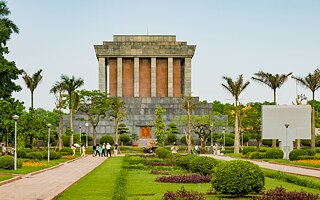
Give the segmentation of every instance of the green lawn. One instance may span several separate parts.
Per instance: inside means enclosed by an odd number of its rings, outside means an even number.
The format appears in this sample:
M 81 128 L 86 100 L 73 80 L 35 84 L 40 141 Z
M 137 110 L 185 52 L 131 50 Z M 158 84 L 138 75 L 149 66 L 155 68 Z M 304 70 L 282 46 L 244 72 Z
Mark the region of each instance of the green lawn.
M 11 178 L 14 176 L 1 175 L 0 176 L 0 181 L 3 181 Z
M 69 188 L 64 192 L 54 199 L 104 199 L 108 199 L 112 200 L 112 196 L 114 189 L 115 185 L 114 184 L 116 179 L 119 175 L 121 168 L 123 157 L 111 157 L 91 172 L 86 176 L 82 178 L 76 183 Z

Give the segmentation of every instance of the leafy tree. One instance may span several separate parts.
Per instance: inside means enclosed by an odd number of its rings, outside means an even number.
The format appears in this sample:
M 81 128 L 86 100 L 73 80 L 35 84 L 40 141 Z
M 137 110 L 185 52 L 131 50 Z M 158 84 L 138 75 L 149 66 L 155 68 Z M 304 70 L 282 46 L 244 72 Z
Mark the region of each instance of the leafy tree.
M 156 130 L 155 128 L 155 132 L 156 140 L 157 145 L 162 146 L 164 146 L 165 128 L 166 125 L 165 124 L 163 121 L 163 114 L 164 112 L 165 114 L 166 110 L 162 109 L 163 108 L 159 105 L 155 111 L 154 115 L 155 113 L 156 118 L 154 122 Z
M 185 134 L 186 138 L 186 140 L 188 148 L 188 154 L 191 154 L 192 143 L 191 140 L 191 113 L 195 105 L 192 101 L 192 97 L 190 95 L 188 96 L 182 96 L 182 105 L 185 111 L 186 111 L 187 117 L 187 129 Z
M 129 134 L 129 128 L 127 128 L 125 123 L 120 123 L 118 128 L 118 132 L 120 135 L 125 134 Z
M 320 70 L 318 69 L 317 69 L 312 73 L 310 73 L 305 77 L 292 76 L 292 78 L 296 80 L 298 84 L 311 90 L 312 94 L 312 117 L 311 136 L 311 149 L 314 150 L 315 150 L 315 109 L 315 91 L 319 89 L 320 85 Z
M 40 82 L 41 82 L 42 78 L 43 78 L 41 74 L 42 70 L 43 69 L 40 69 L 32 75 L 33 76 L 28 75 L 26 71 L 23 72 L 23 77 L 22 77 L 24 80 L 26 85 L 29 89 L 31 93 L 31 108 L 34 109 L 34 91 L 37 87 Z
M 174 122 L 170 122 L 168 125 L 168 127 L 166 131 L 167 134 L 180 134 L 180 131 L 176 124 Z
M 96 132 L 97 134 L 96 127 L 97 127 L 99 123 L 101 118 L 105 118 L 106 116 L 106 112 L 108 111 L 109 107 L 109 100 L 107 94 L 96 90 L 90 91 L 86 90 L 83 90 L 79 91 L 80 102 L 78 110 L 86 114 L 88 118 L 88 120 L 91 124 L 93 128 L 93 141 L 95 146 L 96 144 Z
M 238 125 L 239 127 L 238 120 L 238 112 L 237 108 L 239 100 L 239 97 L 242 91 L 248 86 L 250 82 L 248 81 L 244 82 L 242 73 L 241 75 L 239 75 L 238 79 L 234 81 L 229 77 L 223 76 L 223 78 L 226 82 L 226 84 L 222 83 L 222 87 L 229 91 L 231 95 L 235 98 L 235 106 L 236 110 L 235 115 L 235 130 L 234 149 L 234 153 L 239 153 L 240 143 L 239 130 Z
M 274 75 L 270 73 L 262 72 L 264 71 L 258 71 L 260 72 L 253 74 L 256 76 L 251 78 L 253 79 L 253 80 L 266 85 L 272 89 L 273 91 L 273 101 L 275 106 L 276 104 L 276 92 L 277 88 L 280 88 L 292 73 L 293 72 L 291 72 L 287 74 L 276 74 Z M 272 147 L 275 148 L 276 148 L 276 139 L 273 139 L 272 142 Z
M 69 101 L 69 117 L 70 129 L 73 130 L 73 118 L 72 118 L 74 110 L 74 101 L 77 97 L 77 95 L 76 90 L 84 84 L 84 82 L 82 78 L 75 78 L 74 76 L 70 77 L 69 77 L 65 75 L 61 75 L 61 82 L 63 90 L 67 92 L 68 93 Z M 70 146 L 74 143 L 73 140 L 73 133 L 71 132 L 70 142 Z
M 115 139 L 115 143 L 119 144 L 118 141 L 118 132 L 119 122 L 123 120 L 127 115 L 126 109 L 125 102 L 115 97 L 113 97 L 109 99 L 109 108 L 108 113 L 111 120 L 114 120 L 115 124 L 115 134 L 116 138 Z

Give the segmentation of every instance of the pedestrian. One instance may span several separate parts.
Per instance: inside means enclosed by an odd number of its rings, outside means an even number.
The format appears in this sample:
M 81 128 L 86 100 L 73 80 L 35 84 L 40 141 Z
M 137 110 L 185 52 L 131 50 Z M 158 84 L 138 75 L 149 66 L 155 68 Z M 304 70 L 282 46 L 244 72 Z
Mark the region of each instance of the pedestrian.
M 96 145 L 93 145 L 93 157 L 97 156 L 96 155 Z
M 100 149 L 99 151 L 100 147 L 99 144 L 96 144 L 96 147 L 95 156 L 99 155 L 100 157 Z
M 76 147 L 73 143 L 71 147 L 71 148 L 73 152 L 73 156 L 75 156 L 76 148 Z
M 2 143 L 2 156 L 6 155 L 6 148 L 5 144 Z
M 101 150 L 102 148 L 101 157 L 105 157 L 106 156 L 105 151 L 106 147 L 104 142 L 102 146 Z
M 195 146 L 196 154 L 199 155 L 200 153 L 200 149 L 198 145 Z
M 82 153 L 81 155 L 83 158 L 86 154 L 85 153 L 86 149 L 84 143 L 81 148 L 82 149 Z
M 118 146 L 117 142 L 114 146 L 114 155 L 117 156 L 118 152 Z
M 175 142 L 174 142 L 172 147 L 171 148 L 172 153 L 177 153 L 178 152 L 178 148 Z
M 111 157 L 111 145 L 108 143 L 107 142 L 106 148 L 107 152 L 106 151 L 107 154 L 107 158 L 109 153 L 110 157 Z

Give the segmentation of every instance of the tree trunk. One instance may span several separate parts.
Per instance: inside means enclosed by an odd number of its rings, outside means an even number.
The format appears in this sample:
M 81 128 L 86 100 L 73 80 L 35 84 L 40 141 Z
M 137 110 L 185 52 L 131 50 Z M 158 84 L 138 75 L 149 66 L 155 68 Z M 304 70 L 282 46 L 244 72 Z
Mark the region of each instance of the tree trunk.
M 188 100 L 187 111 L 187 136 L 186 138 L 188 146 L 188 154 L 191 154 L 191 147 L 192 149 L 191 143 L 190 128 L 190 103 Z
M 314 102 L 314 91 L 312 95 L 313 96 L 312 111 L 312 119 L 311 134 L 311 149 L 314 150 L 315 150 L 315 117 Z
M 260 149 L 260 139 L 256 139 L 257 145 L 256 143 L 256 148 L 258 152 Z
M 34 101 L 33 96 L 33 91 L 31 91 L 31 107 L 33 111 L 34 106 L 33 105 L 33 99 Z
M 272 139 L 272 148 L 276 148 L 277 146 L 277 139 Z M 276 89 L 274 89 L 274 105 L 276 105 Z
M 59 152 L 62 148 L 62 144 L 63 144 L 62 139 L 62 135 L 63 129 L 62 131 L 63 125 L 63 120 L 62 111 L 62 107 L 61 103 L 62 104 L 61 100 L 62 100 L 61 94 L 60 92 L 59 107 L 59 125 L 58 140 L 58 146 Z
M 240 142 L 239 140 L 240 136 L 239 138 L 238 123 L 238 117 L 237 104 L 237 100 L 236 102 L 236 108 L 235 123 L 235 131 L 234 146 L 234 153 L 239 153 L 239 147 L 240 145 L 239 146 Z
M 297 149 L 301 149 L 301 139 L 296 139 L 296 143 Z
M 92 123 L 93 131 L 93 144 L 95 147 L 96 143 L 96 127 L 98 126 L 94 126 Z
M 74 145 L 73 130 L 73 122 L 72 118 L 73 114 L 73 110 L 71 107 L 69 110 L 69 115 L 70 129 L 71 133 L 70 138 L 70 147 L 71 147 L 73 143 Z
M 119 120 L 117 117 L 115 120 L 115 143 L 118 144 L 118 132 Z

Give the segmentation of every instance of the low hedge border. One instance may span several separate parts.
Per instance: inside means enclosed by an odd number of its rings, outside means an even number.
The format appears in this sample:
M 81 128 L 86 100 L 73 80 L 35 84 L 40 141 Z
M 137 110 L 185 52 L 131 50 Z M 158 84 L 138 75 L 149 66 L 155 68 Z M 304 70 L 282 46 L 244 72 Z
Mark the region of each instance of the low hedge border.
M 116 186 L 112 197 L 113 200 L 125 200 L 127 199 L 126 194 L 127 177 L 128 173 L 126 170 L 122 169 L 120 172 L 120 174 L 116 181 L 115 186 Z

